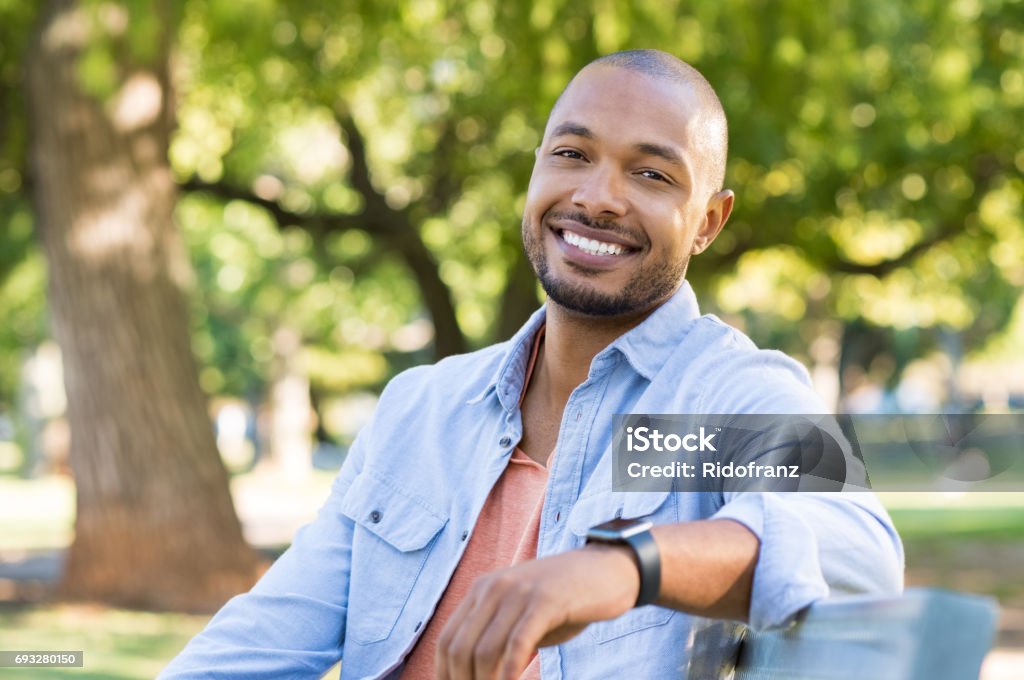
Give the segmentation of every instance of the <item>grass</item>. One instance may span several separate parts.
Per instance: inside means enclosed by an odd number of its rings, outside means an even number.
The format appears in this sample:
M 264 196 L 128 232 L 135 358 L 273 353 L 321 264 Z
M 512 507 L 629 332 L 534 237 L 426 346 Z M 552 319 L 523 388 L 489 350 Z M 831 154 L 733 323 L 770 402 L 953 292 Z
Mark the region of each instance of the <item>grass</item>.
M 914 509 L 894 509 L 889 512 L 902 537 L 908 542 L 931 540 L 951 541 L 967 539 L 993 541 L 1024 541 L 1024 507 L 983 507 L 966 510 L 954 508 Z
M 149 680 L 156 676 L 193 636 L 205 626 L 208 616 L 142 612 L 83 605 L 57 605 L 25 607 L 5 605 L 0 607 L 0 648 L 7 650 L 69 651 L 80 650 L 84 651 L 83 668 L 35 668 L 31 671 L 0 673 L 4 677 L 38 680 L 66 680 L 70 677 L 94 680 Z M 323 676 L 325 680 L 338 680 L 340 666 L 336 666 Z
M 941 587 L 996 597 L 1004 607 L 1024 608 L 1024 583 L 1018 576 L 1024 565 L 1024 493 L 922 493 L 880 494 L 903 540 L 906 551 L 907 585 Z
M 892 493 L 878 494 L 905 542 L 978 540 L 991 541 L 1024 541 L 1024 493 L 973 493 Z
M 55 605 L 34 607 L 3 606 L 0 611 L 0 647 L 9 650 L 84 650 L 83 669 L 57 668 L 53 669 L 35 668 L 30 672 L 33 680 L 65 679 L 69 677 L 111 680 L 153 678 L 206 622 L 209 617 L 129 611 L 82 605 Z M 10 678 L 19 677 L 16 671 L 10 671 Z

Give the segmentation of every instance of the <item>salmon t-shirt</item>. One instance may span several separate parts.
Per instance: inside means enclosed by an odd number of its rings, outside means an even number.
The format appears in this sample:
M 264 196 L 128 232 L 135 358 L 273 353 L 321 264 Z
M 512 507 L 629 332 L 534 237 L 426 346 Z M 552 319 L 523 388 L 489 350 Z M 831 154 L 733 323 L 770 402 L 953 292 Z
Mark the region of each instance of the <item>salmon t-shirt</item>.
M 464 598 L 476 578 L 486 573 L 535 558 L 545 491 L 549 470 L 529 457 L 516 446 L 506 468 L 493 487 L 481 511 L 464 553 L 432 617 L 427 624 L 421 637 L 407 658 L 400 680 L 435 680 L 435 655 L 438 639 L 448 619 Z M 544 332 L 543 326 L 536 335 L 524 382 L 522 400 L 530 380 Z M 540 680 L 539 657 L 535 654 L 519 680 Z

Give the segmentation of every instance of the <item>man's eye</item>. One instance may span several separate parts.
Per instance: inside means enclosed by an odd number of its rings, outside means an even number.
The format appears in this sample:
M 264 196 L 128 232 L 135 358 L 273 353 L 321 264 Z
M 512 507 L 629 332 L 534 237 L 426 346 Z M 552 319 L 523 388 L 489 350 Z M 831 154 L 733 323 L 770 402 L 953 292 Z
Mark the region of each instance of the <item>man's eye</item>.
M 652 180 L 664 182 L 668 182 L 668 180 L 665 176 L 658 172 L 653 170 L 640 170 L 640 175 Z
M 559 149 L 554 152 L 553 155 L 567 158 L 576 159 L 583 159 L 583 155 L 577 151 L 570 149 Z

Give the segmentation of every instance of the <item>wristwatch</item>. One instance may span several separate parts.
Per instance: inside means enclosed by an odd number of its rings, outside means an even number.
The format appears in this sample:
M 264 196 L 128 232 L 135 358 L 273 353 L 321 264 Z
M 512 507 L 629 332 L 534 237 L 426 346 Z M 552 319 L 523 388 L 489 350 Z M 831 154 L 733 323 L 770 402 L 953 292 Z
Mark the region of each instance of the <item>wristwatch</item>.
M 659 594 L 661 577 L 661 563 L 659 549 L 649 530 L 653 527 L 652 522 L 634 519 L 617 519 L 591 527 L 586 534 L 586 544 L 592 543 L 628 546 L 634 552 L 639 569 L 640 585 L 638 597 L 634 606 L 639 607 L 653 602 Z

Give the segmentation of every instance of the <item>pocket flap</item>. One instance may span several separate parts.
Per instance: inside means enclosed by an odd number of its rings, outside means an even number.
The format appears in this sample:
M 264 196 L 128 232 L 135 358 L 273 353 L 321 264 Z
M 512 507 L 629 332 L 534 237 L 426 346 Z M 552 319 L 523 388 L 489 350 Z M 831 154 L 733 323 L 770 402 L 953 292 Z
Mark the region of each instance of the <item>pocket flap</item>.
M 660 508 L 669 496 L 669 491 L 657 492 L 599 492 L 579 499 L 574 506 L 568 519 L 568 527 L 576 536 L 585 536 L 590 527 L 617 518 L 633 519 L 645 517 L 652 514 Z
M 341 509 L 343 513 L 364 528 L 402 552 L 414 551 L 424 548 L 447 523 L 447 518 L 421 497 L 400 487 L 392 480 L 365 469 L 353 481 L 342 502 Z

